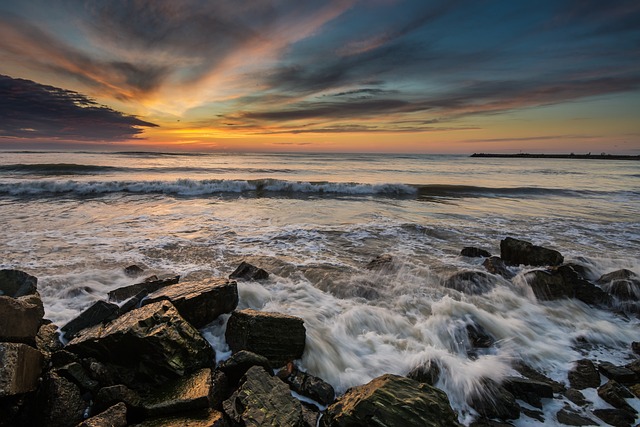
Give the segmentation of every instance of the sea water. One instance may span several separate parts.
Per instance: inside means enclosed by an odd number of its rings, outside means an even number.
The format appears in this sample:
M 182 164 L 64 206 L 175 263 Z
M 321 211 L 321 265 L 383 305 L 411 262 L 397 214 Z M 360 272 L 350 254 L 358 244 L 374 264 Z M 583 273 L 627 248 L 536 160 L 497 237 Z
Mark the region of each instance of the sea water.
M 299 367 L 330 382 L 339 393 L 385 373 L 406 374 L 417 366 L 436 362 L 443 370 L 437 385 L 445 391 L 464 423 L 473 419 L 474 413 L 466 403 L 470 394 L 482 388 L 482 378 L 497 380 L 514 374 L 513 363 L 521 361 L 565 384 L 572 362 L 583 357 L 628 364 L 630 342 L 640 340 L 638 318 L 592 307 L 576 300 L 538 302 L 522 276 L 530 267 L 512 269 L 517 275 L 511 282 L 494 276 L 495 288 L 483 295 L 466 295 L 442 286 L 447 277 L 461 270 L 482 270 L 481 260 L 459 256 L 463 246 L 482 247 L 499 256 L 499 240 L 509 236 L 559 250 L 567 260 L 589 267 L 593 278 L 624 267 L 640 274 L 640 165 L 633 161 L 558 159 L 497 159 L 442 155 L 156 153 L 140 152 L 0 152 L 0 268 L 18 268 L 38 277 L 47 317 L 61 326 L 113 289 L 136 282 L 124 274 L 123 267 L 136 263 L 149 274 L 176 273 L 186 282 L 212 276 L 228 276 L 243 259 L 272 273 L 265 283 L 239 281 L 240 307 L 287 313 L 303 318 L 307 332 L 306 350 Z M 231 354 L 223 338 L 228 315 L 224 315 L 201 331 L 216 349 L 219 361 Z M 497 341 L 490 349 L 473 352 L 466 333 L 468 324 L 482 328 Z M 367 263 L 380 254 L 392 254 L 394 270 L 377 272 L 366 269 Z M 553 413 L 562 407 L 560 401 L 546 404 L 546 425 L 554 425 Z M 516 425 L 541 425 L 538 421 L 523 415 Z M 593 395 L 594 405 L 608 406 Z

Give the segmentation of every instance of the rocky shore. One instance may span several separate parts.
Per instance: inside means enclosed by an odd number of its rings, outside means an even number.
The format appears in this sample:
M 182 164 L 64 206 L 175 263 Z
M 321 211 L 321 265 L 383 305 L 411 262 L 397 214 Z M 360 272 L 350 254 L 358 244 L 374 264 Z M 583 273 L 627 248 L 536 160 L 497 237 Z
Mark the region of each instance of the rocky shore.
M 37 278 L 19 270 L 0 270 L 0 426 L 203 426 L 457 426 L 460 420 L 444 391 L 437 388 L 441 371 L 436 360 L 416 367 L 405 376 L 386 374 L 337 396 L 331 384 L 302 370 L 296 363 L 305 352 L 306 331 L 303 319 L 282 313 L 238 309 L 238 281 L 268 280 L 269 272 L 244 262 L 228 277 L 181 282 L 179 275 L 146 277 L 143 268 L 133 265 L 124 269 L 134 284 L 113 290 L 65 325 L 55 325 L 44 318 L 45 310 L 37 288 Z M 480 392 L 468 397 L 468 404 L 477 414 L 471 426 L 506 426 L 523 415 L 549 425 L 585 426 L 590 425 L 634 426 L 637 422 L 640 393 L 640 342 L 629 343 L 629 364 L 619 365 L 586 359 L 576 360 L 566 379 L 555 381 L 521 361 L 513 360 L 513 374 L 499 383 L 487 378 Z M 462 257 L 483 257 L 483 270 L 461 271 L 442 280 L 442 286 L 471 296 L 489 292 L 495 285 L 494 275 L 512 283 L 519 269 L 527 268 L 524 279 L 538 301 L 572 299 L 628 317 L 640 315 L 640 277 L 628 270 L 617 270 L 596 278 L 585 265 L 566 263 L 560 252 L 508 237 L 501 242 L 499 258 L 480 248 L 462 248 Z M 229 315 L 225 337 L 233 355 L 217 364 L 215 351 L 198 330 L 224 315 Z M 471 347 L 470 353 L 496 345 L 495 339 L 481 328 L 471 327 L 466 331 Z M 392 255 L 380 255 L 365 267 L 383 274 L 397 267 Z M 596 408 L 589 399 L 595 394 L 609 406 Z M 558 407 L 550 419 L 544 407 Z

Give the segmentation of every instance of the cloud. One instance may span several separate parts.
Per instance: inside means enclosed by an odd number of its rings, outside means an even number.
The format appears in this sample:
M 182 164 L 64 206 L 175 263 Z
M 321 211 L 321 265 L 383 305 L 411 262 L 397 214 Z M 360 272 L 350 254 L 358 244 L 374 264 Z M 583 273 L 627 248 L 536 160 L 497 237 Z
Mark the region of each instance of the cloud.
M 42 85 L 32 81 L 0 75 L 0 138 L 5 139 L 21 138 L 81 141 L 117 141 L 137 139 L 145 127 L 156 127 L 157 125 L 119 112 L 101 105 L 79 93 L 50 86 Z

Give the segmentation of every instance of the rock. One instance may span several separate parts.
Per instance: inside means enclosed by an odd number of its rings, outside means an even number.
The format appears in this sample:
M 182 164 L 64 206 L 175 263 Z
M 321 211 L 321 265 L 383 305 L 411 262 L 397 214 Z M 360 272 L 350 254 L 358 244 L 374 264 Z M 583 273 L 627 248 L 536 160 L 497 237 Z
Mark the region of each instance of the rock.
M 56 373 L 73 382 L 77 385 L 84 391 L 96 392 L 99 387 L 99 383 L 91 378 L 87 372 L 81 364 L 77 362 L 72 362 L 56 370 Z
M 584 396 L 579 390 L 573 388 L 569 388 L 564 392 L 564 396 L 572 402 L 578 406 L 583 407 L 587 405 L 589 403 Z
M 212 374 L 211 369 L 204 368 L 187 377 L 169 381 L 142 398 L 141 405 L 143 407 L 147 417 L 154 418 L 162 416 L 208 408 L 210 407 L 210 397 L 212 382 Z
M 576 264 L 564 264 L 554 268 L 552 270 L 561 275 L 566 285 L 571 287 L 573 290 L 573 297 L 591 305 L 599 306 L 611 304 L 611 298 L 605 291 L 586 280 L 583 275 L 583 270 Z
M 558 251 L 534 245 L 529 242 L 508 237 L 500 242 L 501 257 L 504 262 L 509 265 L 522 265 L 520 264 L 535 266 L 552 266 L 559 265 L 563 262 L 564 258 Z
M 145 291 L 148 293 L 154 292 L 163 287 L 175 284 L 179 282 L 180 275 L 175 275 L 173 276 L 168 276 L 149 281 L 145 280 L 144 282 L 119 288 L 109 292 L 108 295 L 108 300 L 112 302 L 119 302 L 124 301 L 139 294 L 141 292 Z
M 598 394 L 602 399 L 616 408 L 625 410 L 631 413 L 636 413 L 636 411 L 627 403 L 625 399 L 634 397 L 632 393 L 614 380 L 610 380 L 606 383 L 597 389 Z
M 0 272 L 0 295 L 11 296 L 9 297 L 17 298 L 33 294 L 37 291 L 37 278 L 19 270 L 3 269 Z
M 283 314 L 258 311 L 250 309 L 234 311 L 228 321 L 225 335 L 227 343 L 233 352 L 247 350 L 266 357 L 272 366 L 279 367 L 292 360 L 301 358 L 305 347 L 306 331 L 301 318 Z
M 112 406 L 99 414 L 92 417 L 80 423 L 77 427 L 125 427 L 128 425 L 127 420 L 127 406 L 121 402 Z
M 484 260 L 483 265 L 488 272 L 492 274 L 501 276 L 506 279 L 509 280 L 516 276 L 509 270 L 504 262 L 500 257 L 492 256 Z
M 143 290 L 138 293 L 132 297 L 131 297 L 124 302 L 120 304 L 117 312 L 116 317 L 119 317 L 128 312 L 136 308 L 140 308 L 142 301 L 146 298 L 148 294 L 147 290 Z
M 129 277 L 136 277 L 141 275 L 144 271 L 144 269 L 134 264 L 135 265 L 131 265 L 124 268 L 124 273 Z
M 11 342 L 18 342 L 34 344 L 36 335 L 41 325 L 44 314 L 44 308 L 40 295 L 36 292 L 31 294 L 18 297 L 4 295 L 0 295 L 0 341 Z
M 75 362 L 79 362 L 80 358 L 75 354 L 65 350 L 61 349 L 51 354 L 51 366 L 54 368 L 59 368 L 70 363 Z
M 568 376 L 569 382 L 572 388 L 579 390 L 582 390 L 588 388 L 597 388 L 600 384 L 600 376 L 594 364 L 588 359 L 577 360 L 574 367 L 569 371 Z
M 565 391 L 566 387 L 562 384 L 558 382 L 551 379 L 545 375 L 533 369 L 533 368 L 521 361 L 514 363 L 514 369 L 519 373 L 525 377 L 529 379 L 537 381 L 542 382 L 548 385 L 552 388 L 553 393 L 560 393 Z
M 248 369 L 254 366 L 262 366 L 268 373 L 273 370 L 269 362 L 266 357 L 257 354 L 246 350 L 242 350 L 235 353 L 227 360 L 223 361 L 218 365 L 217 369 L 225 374 L 230 387 L 235 388 Z
M 39 329 L 35 339 L 36 348 L 46 357 L 48 358 L 55 352 L 62 349 L 62 343 L 60 340 L 60 336 L 58 332 L 58 328 L 55 324 L 49 323 L 47 324 L 43 324 Z
M 211 407 L 216 409 L 221 410 L 223 401 L 227 399 L 230 395 L 232 390 L 231 389 L 226 375 L 221 371 L 217 370 L 212 373 L 212 386 L 210 395 Z M 237 384 L 233 388 L 233 389 L 237 388 Z
M 491 257 L 491 254 L 487 251 L 483 249 L 474 247 L 465 247 L 461 250 L 460 255 L 462 256 L 474 258 L 479 257 L 483 257 L 487 258 Z
M 522 414 L 530 418 L 534 419 L 543 423 L 545 422 L 544 414 L 542 411 L 534 410 L 530 409 L 526 407 L 521 407 L 521 410 Z
M 467 334 L 469 341 L 473 348 L 490 348 L 495 342 L 492 336 L 479 324 L 474 323 L 472 324 L 468 324 L 466 327 Z
M 471 396 L 469 403 L 471 407 L 477 411 L 481 416 L 489 418 L 497 418 L 502 420 L 517 419 L 520 415 L 520 407 L 515 400 L 515 397 L 502 386 L 498 384 L 493 380 L 485 379 L 483 388 Z
M 210 279 L 193 283 L 189 282 L 164 287 L 152 293 L 143 301 L 143 305 L 163 300 L 169 300 L 176 308 L 182 317 L 197 328 L 201 328 L 216 319 L 219 315 L 232 312 L 238 304 L 238 294 L 236 282 L 225 279 Z
M 616 381 L 623 384 L 631 384 L 637 382 L 638 376 L 634 371 L 626 367 L 613 365 L 612 363 L 608 362 L 603 362 L 598 365 L 598 369 L 602 374 L 608 378 Z
M 37 386 L 44 359 L 41 352 L 25 344 L 19 343 L 8 343 L 4 342 L 0 344 L 0 398 L 24 393 L 35 390 Z
M 516 397 L 516 399 L 520 399 L 533 406 L 538 408 L 542 408 L 541 398 L 553 398 L 553 390 L 551 386 L 543 382 L 517 377 L 507 377 L 503 384 L 504 388 Z
M 85 412 L 89 405 L 83 399 L 79 388 L 73 383 L 51 371 L 45 377 L 42 388 L 39 392 L 38 399 L 40 403 L 38 406 L 38 413 L 36 417 L 38 421 L 37 425 L 52 427 L 61 427 L 74 426 L 83 420 Z
M 111 386 L 119 384 L 126 384 L 135 387 L 145 388 L 147 384 L 138 380 L 137 377 L 138 375 L 137 366 L 124 366 L 116 364 L 104 362 L 101 362 L 94 358 L 84 358 L 83 362 L 93 378 L 99 382 L 103 387 L 107 386 Z
M 618 409 L 593 409 L 593 414 L 610 425 L 618 427 L 631 427 L 635 421 L 635 415 L 624 410 Z
M 383 254 L 378 256 L 377 256 L 366 265 L 365 268 L 376 272 L 393 272 L 397 270 L 397 267 L 394 262 L 394 258 L 388 254 Z
M 137 393 L 126 386 L 121 384 L 102 388 L 97 392 L 95 398 L 94 409 L 98 411 L 102 411 L 120 402 L 126 404 L 126 407 L 136 409 L 141 408 L 140 397 Z
M 439 365 L 434 361 L 429 361 L 429 363 L 415 368 L 408 373 L 407 377 L 416 381 L 430 385 L 435 386 L 440 376 L 441 371 Z
M 268 279 L 269 273 L 263 269 L 252 265 L 248 263 L 243 261 L 229 276 L 230 279 L 256 280 L 256 281 Z
M 633 371 L 636 375 L 637 378 L 640 378 L 640 359 L 637 359 L 632 362 L 624 366 L 627 370 Z M 625 383 L 624 379 L 623 381 L 618 381 L 624 383 Z M 613 378 L 611 379 L 615 379 L 617 378 Z
M 610 294 L 616 297 L 622 301 L 636 301 L 640 300 L 640 280 L 617 280 L 608 284 L 602 285 L 603 289 L 604 289 Z
M 603 285 L 619 280 L 640 280 L 640 277 L 630 270 L 626 269 L 621 269 L 603 275 L 595 282 L 598 284 Z
M 636 396 L 634 397 L 640 398 L 640 383 L 636 384 L 628 386 L 630 391 Z
M 66 346 L 68 350 L 86 357 L 94 357 L 101 362 L 111 363 L 135 369 L 139 380 L 155 383 L 161 383 L 170 378 L 178 377 L 204 367 L 214 366 L 215 354 L 211 347 L 193 327 L 182 318 L 170 302 L 160 301 L 132 311 L 104 325 L 98 325 L 84 330 Z
M 568 408 L 564 408 L 556 413 L 556 418 L 558 422 L 565 425 L 576 426 L 590 426 L 597 425 L 599 424 L 589 418 L 583 416 L 576 412 Z
M 241 382 L 240 388 L 227 400 L 223 402 L 224 412 L 235 422 L 241 425 L 264 426 L 287 426 L 302 427 L 303 423 L 302 410 L 300 402 L 291 396 L 289 388 L 285 383 L 267 373 L 262 367 L 254 366 L 248 370 Z
M 229 425 L 225 419 L 223 413 L 212 409 L 207 409 L 205 410 L 195 411 L 187 414 L 148 420 L 136 425 L 138 427 L 229 427 Z
M 82 313 L 62 327 L 61 330 L 64 333 L 67 340 L 71 340 L 82 330 L 92 326 L 97 325 L 103 322 L 112 320 L 116 318 L 119 308 L 117 304 L 110 303 L 105 301 L 99 300 L 87 308 Z
M 321 404 L 326 406 L 332 403 L 335 399 L 335 392 L 332 386 L 320 378 L 316 377 L 305 372 L 300 371 L 294 364 L 290 362 L 283 369 L 278 372 L 277 377 L 287 383 L 293 391 L 301 395 L 309 398 Z
M 481 417 L 470 424 L 470 427 L 514 427 L 514 425 L 510 423 L 506 422 L 497 421 Z
M 574 295 L 574 291 L 573 287 L 565 282 L 561 274 L 544 270 L 534 270 L 525 274 L 524 277 L 531 288 L 536 298 L 541 301 L 547 301 L 561 299 L 572 298 Z
M 475 271 L 464 271 L 453 274 L 443 284 L 444 287 L 456 290 L 465 294 L 474 295 L 478 295 L 486 293 L 493 289 L 495 285 L 490 276 L 483 272 Z
M 351 388 L 333 404 L 327 408 L 325 415 L 321 418 L 320 425 L 326 427 L 350 426 L 425 427 L 445 427 L 460 426 L 457 420 L 457 416 L 450 406 L 448 398 L 444 392 L 427 384 L 418 382 L 402 376 L 387 374 L 376 378 L 364 385 Z
M 631 347 L 632 350 L 635 354 L 640 355 L 640 342 L 632 342 Z
M 305 402 L 301 402 L 302 409 L 303 423 L 304 427 L 315 427 L 318 425 L 318 421 L 320 414 L 318 407 L 312 404 Z

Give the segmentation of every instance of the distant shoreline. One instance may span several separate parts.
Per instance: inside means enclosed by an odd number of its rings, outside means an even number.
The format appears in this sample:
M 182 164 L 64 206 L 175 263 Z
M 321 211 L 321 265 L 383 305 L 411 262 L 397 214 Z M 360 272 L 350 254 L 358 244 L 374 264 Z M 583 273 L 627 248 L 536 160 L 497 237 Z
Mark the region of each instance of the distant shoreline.
M 640 155 L 623 155 L 601 154 L 544 154 L 533 154 L 527 153 L 507 154 L 485 153 L 474 153 L 469 157 L 494 158 L 523 158 L 542 159 L 546 158 L 553 159 L 564 159 L 609 160 L 640 160 Z

